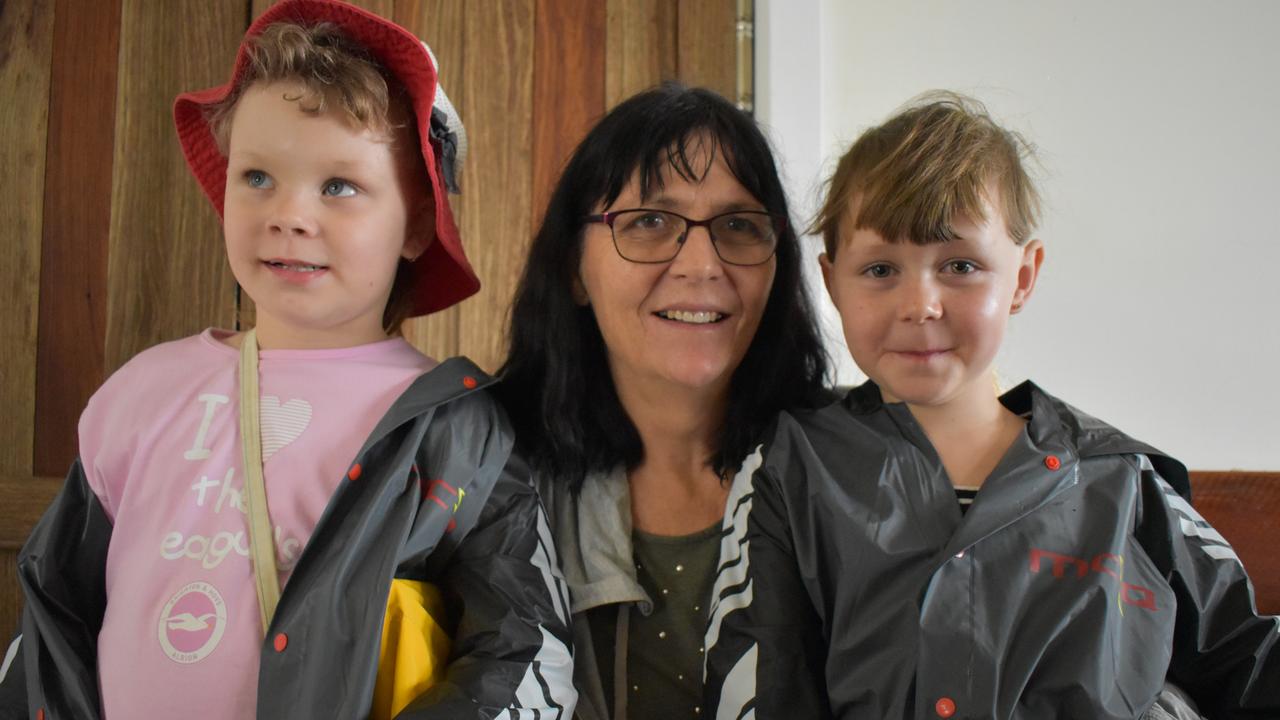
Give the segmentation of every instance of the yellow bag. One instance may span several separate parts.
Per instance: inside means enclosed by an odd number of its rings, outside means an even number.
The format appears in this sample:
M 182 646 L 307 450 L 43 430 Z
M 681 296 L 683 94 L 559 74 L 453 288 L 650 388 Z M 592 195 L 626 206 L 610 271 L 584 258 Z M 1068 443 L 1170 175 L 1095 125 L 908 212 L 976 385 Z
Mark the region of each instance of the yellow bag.
M 442 594 L 435 586 L 419 581 L 393 579 L 387 601 L 373 702 L 370 715 L 371 720 L 390 720 L 432 685 L 443 679 L 449 656 L 450 638 L 440 620 L 446 617 Z

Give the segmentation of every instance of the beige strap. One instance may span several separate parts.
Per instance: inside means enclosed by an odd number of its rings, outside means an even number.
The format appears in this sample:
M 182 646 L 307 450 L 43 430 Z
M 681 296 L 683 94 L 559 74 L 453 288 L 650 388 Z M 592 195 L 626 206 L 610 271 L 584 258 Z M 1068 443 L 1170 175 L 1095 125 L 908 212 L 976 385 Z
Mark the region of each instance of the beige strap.
M 248 330 L 242 337 L 240 352 L 240 432 L 243 455 L 245 500 L 247 505 L 251 552 L 264 636 L 268 629 L 280 597 L 279 579 L 270 519 L 268 513 L 262 462 L 259 409 L 258 347 L 255 330 Z

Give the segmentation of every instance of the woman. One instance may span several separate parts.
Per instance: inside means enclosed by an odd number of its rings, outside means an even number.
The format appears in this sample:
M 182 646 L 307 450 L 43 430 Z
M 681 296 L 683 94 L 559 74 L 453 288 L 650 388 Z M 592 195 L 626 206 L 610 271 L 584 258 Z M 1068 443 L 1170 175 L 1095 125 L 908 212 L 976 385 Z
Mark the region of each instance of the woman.
M 820 402 L 827 363 L 801 282 L 799 244 L 789 222 L 786 199 L 767 143 L 752 119 L 712 92 L 669 85 L 634 96 L 611 111 L 585 138 L 562 173 L 533 244 L 512 311 L 510 354 L 503 369 L 502 394 L 539 480 L 571 591 L 580 719 L 692 717 L 700 713 L 703 636 L 729 482 L 779 409 Z

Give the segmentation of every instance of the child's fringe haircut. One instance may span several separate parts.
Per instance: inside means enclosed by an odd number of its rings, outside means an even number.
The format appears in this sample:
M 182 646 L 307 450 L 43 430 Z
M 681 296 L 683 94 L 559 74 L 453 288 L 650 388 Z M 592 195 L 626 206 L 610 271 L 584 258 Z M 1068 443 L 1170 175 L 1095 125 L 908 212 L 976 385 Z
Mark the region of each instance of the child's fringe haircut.
M 302 85 L 302 94 L 286 98 L 298 103 L 300 110 L 317 116 L 334 106 L 344 114 L 353 126 L 389 136 L 395 127 L 391 119 L 391 95 L 385 72 L 363 47 L 351 40 L 334 24 L 326 23 L 304 26 L 291 23 L 276 23 L 266 27 L 261 34 L 252 39 L 249 50 L 250 65 L 246 75 L 225 100 L 209 110 L 209 120 L 220 149 L 226 154 L 232 113 L 245 89 L 254 84 L 290 80 Z
M 957 93 L 937 92 L 924 95 L 882 125 L 864 132 L 843 156 L 829 182 L 826 201 L 808 232 L 822 235 L 827 256 L 834 258 L 842 234 L 869 227 L 891 243 L 906 239 L 918 245 L 954 240 L 953 220 L 960 214 L 978 221 L 986 218 L 985 203 L 991 200 L 1002 215 L 1012 239 L 1020 245 L 1028 241 L 1039 219 L 1041 199 L 1022 162 L 1033 154 L 1032 148 L 1020 135 L 997 126 L 980 102 Z M 848 218 L 854 194 L 861 196 L 856 218 Z M 999 197 L 987 198 L 989 187 Z

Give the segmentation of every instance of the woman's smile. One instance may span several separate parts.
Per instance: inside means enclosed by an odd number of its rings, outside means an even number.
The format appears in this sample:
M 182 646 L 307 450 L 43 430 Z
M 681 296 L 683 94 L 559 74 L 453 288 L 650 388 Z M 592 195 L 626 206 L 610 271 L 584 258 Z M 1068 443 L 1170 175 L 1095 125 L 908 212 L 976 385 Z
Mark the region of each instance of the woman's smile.
M 611 372 L 622 393 L 640 385 L 663 391 L 674 388 L 710 390 L 713 394 L 728 393 L 729 379 L 742 360 L 758 328 L 773 282 L 776 260 L 749 266 L 729 264 L 721 259 L 706 227 L 692 227 L 682 240 L 674 258 L 665 262 L 632 262 L 618 253 L 611 226 L 598 222 L 586 228 L 579 271 L 579 301 L 591 308 L 607 347 Z M 609 207 L 596 208 L 600 213 L 643 207 L 657 207 L 692 218 L 708 218 L 732 209 L 762 209 L 762 205 L 735 179 L 720 153 L 701 152 L 700 164 L 707 170 L 693 182 L 671 172 L 651 195 L 643 197 L 635 178 Z

